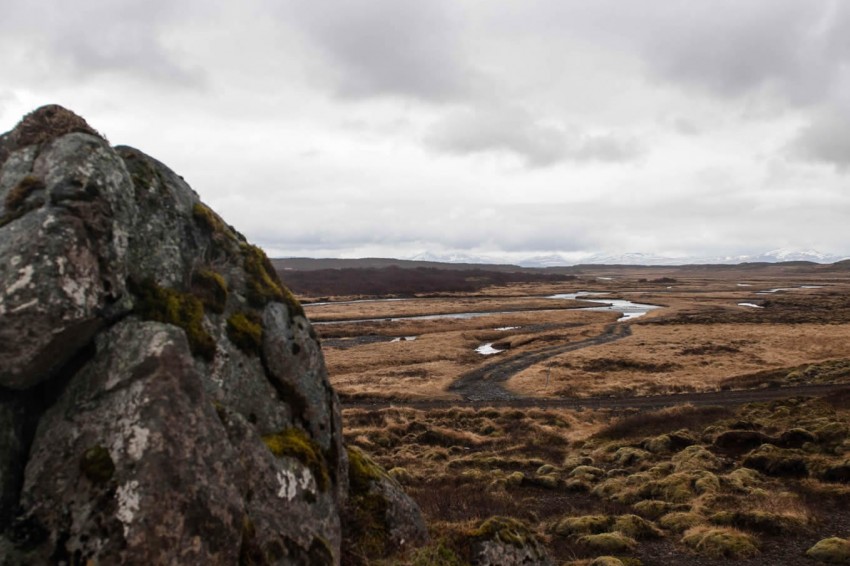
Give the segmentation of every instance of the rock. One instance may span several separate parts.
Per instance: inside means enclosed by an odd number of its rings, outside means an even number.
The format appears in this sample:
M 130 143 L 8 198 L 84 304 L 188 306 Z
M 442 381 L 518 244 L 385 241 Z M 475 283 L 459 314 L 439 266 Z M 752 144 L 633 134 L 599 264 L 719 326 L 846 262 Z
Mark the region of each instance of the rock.
M 403 549 L 419 545 L 428 539 L 427 530 L 417 506 L 403 491 L 399 483 L 372 461 L 367 455 L 357 448 L 349 447 L 348 452 L 350 492 L 343 517 L 343 527 L 348 549 L 358 549 L 348 559 L 348 563 L 359 563 L 358 556 L 373 559 L 381 558 Z
M 267 257 L 201 202 L 184 181 L 163 164 L 130 147 L 113 148 L 79 116 L 54 105 L 37 110 L 0 139 L 0 555 L 3 566 L 34 563 L 167 564 L 339 564 L 343 554 L 341 514 L 346 499 L 356 502 L 361 492 L 349 490 L 349 462 L 342 440 L 340 406 L 328 380 L 319 342 L 299 303 L 280 282 Z M 425 540 L 425 526 L 417 505 L 377 466 L 378 479 L 369 483 L 367 493 L 380 495 L 389 551 Z
M 541 544 L 527 526 L 517 519 L 502 517 L 491 517 L 480 524 L 470 535 L 471 563 L 475 566 L 549 566 L 553 564 Z

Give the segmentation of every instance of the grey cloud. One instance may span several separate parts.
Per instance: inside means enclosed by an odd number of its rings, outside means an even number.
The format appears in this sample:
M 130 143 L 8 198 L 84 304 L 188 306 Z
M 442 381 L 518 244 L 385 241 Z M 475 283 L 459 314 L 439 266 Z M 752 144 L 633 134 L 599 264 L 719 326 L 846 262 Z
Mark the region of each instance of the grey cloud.
M 850 12 L 846 5 L 827 0 L 811 2 L 764 0 L 738 1 L 725 0 L 706 3 L 680 3 L 668 12 L 666 8 L 652 14 L 646 46 L 648 66 L 662 76 L 672 81 L 704 88 L 718 95 L 735 97 L 764 88 L 773 88 L 776 93 L 793 103 L 808 104 L 823 99 L 836 83 L 850 54 L 846 38 L 850 33 Z
M 469 93 L 477 79 L 476 73 L 467 65 L 457 22 L 450 12 L 457 4 L 440 0 L 424 2 L 399 2 L 395 0 L 367 0 L 358 2 L 329 3 L 304 1 L 292 3 L 286 9 L 287 16 L 300 21 L 308 36 L 330 62 L 334 69 L 336 93 L 342 97 L 359 98 L 393 95 L 431 101 L 443 101 L 461 98 Z
M 172 85 L 195 86 L 203 84 L 204 75 L 200 68 L 182 61 L 168 50 L 163 40 L 164 31 L 169 24 L 180 23 L 181 14 L 168 2 L 123 3 L 106 0 L 80 0 L 70 8 L 65 2 L 55 1 L 16 3 L 6 11 L 0 25 L 0 42 L 7 56 L 16 53 L 21 72 L 31 75 L 35 80 L 51 82 L 59 80 L 73 82 L 98 74 L 117 74 Z M 20 42 L 28 46 L 25 50 L 17 49 Z
M 807 161 L 824 163 L 834 165 L 840 172 L 846 172 L 850 166 L 850 112 L 846 108 L 841 110 L 825 110 L 817 113 L 809 124 L 801 129 L 792 143 L 790 148 L 793 155 Z
M 624 162 L 635 160 L 643 153 L 643 149 L 636 139 L 609 133 L 601 134 L 585 134 L 538 120 L 525 111 L 515 108 L 493 108 L 487 109 L 470 109 L 451 114 L 434 128 L 426 139 L 426 144 L 439 151 L 463 155 L 480 153 L 501 152 L 512 154 L 524 161 L 530 167 L 545 167 L 566 161 L 583 161 Z

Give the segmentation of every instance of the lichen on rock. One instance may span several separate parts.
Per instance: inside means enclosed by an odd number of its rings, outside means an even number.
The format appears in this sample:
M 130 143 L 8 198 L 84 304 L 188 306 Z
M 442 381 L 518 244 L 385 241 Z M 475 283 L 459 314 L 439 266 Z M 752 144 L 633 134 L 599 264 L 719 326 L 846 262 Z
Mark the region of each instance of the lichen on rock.
M 0 426 L 0 548 L 9 564 L 73 563 L 126 564 L 339 564 L 343 554 L 341 518 L 349 484 L 349 459 L 343 446 L 339 401 L 329 383 L 319 342 L 297 299 L 281 284 L 267 257 L 204 204 L 184 180 L 164 165 L 132 147 L 113 148 L 81 118 L 54 105 L 37 110 L 0 139 Z M 419 509 L 382 469 L 364 477 L 355 455 L 353 501 L 381 501 L 380 516 L 388 541 L 381 551 L 411 546 L 427 536 Z

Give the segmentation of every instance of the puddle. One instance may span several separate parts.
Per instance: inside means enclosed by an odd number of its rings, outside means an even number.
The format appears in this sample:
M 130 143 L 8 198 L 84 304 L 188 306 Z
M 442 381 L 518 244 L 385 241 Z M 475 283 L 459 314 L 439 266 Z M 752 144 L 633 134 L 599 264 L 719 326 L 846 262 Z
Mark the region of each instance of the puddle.
M 759 291 L 755 294 L 770 294 L 782 292 L 791 291 L 798 289 L 818 289 L 823 288 L 823 286 L 817 285 L 801 285 L 796 287 L 782 288 L 776 288 L 767 290 Z
M 764 308 L 763 306 L 752 303 L 744 302 L 740 302 L 742 303 L 737 303 L 738 307 L 739 306 L 754 308 Z
M 580 310 L 596 312 L 619 312 L 623 315 L 617 320 L 619 322 L 633 319 L 644 315 L 649 311 L 657 309 L 662 307 L 654 305 L 643 304 L 621 299 L 590 299 L 585 297 L 608 295 L 610 293 L 588 292 L 581 291 L 574 293 L 552 295 L 547 298 L 556 299 L 577 299 L 600 304 L 605 306 L 595 307 L 588 307 L 575 310 Z

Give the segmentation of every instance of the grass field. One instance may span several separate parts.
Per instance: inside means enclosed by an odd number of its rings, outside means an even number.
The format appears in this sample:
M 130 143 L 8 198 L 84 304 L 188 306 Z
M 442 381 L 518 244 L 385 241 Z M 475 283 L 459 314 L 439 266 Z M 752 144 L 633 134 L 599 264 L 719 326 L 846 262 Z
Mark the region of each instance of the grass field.
M 394 557 L 371 557 L 370 564 L 468 564 L 468 538 L 488 518 L 501 515 L 521 521 L 548 552 L 554 564 L 587 565 L 601 556 L 612 556 L 629 565 L 708 564 L 795 565 L 850 561 L 850 542 L 850 394 L 832 394 L 827 400 L 797 397 L 737 406 L 681 406 L 649 412 L 634 409 L 576 410 L 474 406 L 449 387 L 461 376 L 489 367 L 503 370 L 501 387 L 514 399 L 627 398 L 662 394 L 789 387 L 812 383 L 850 383 L 850 280 L 842 273 L 786 267 L 769 271 L 697 268 L 682 270 L 611 269 L 564 282 L 525 282 L 480 288 L 473 293 L 442 293 L 344 304 L 304 305 L 320 335 L 331 381 L 343 400 L 346 441 L 370 453 L 421 504 L 433 538 L 427 547 Z M 609 293 L 608 297 L 661 306 L 640 318 L 618 323 L 619 313 L 582 311 L 587 302 L 547 299 L 548 295 L 582 290 Z M 404 402 L 443 399 L 447 407 L 423 410 L 404 406 Z M 593 342 L 613 326 L 630 328 L 607 342 Z M 414 318 L 451 313 L 498 313 L 468 318 Z M 491 343 L 500 353 L 482 357 L 475 349 Z M 348 402 L 378 401 L 370 408 L 345 408 Z M 513 372 L 510 359 L 534 362 Z M 817 542 L 840 536 L 810 552 Z M 570 344 L 585 346 L 564 352 Z

